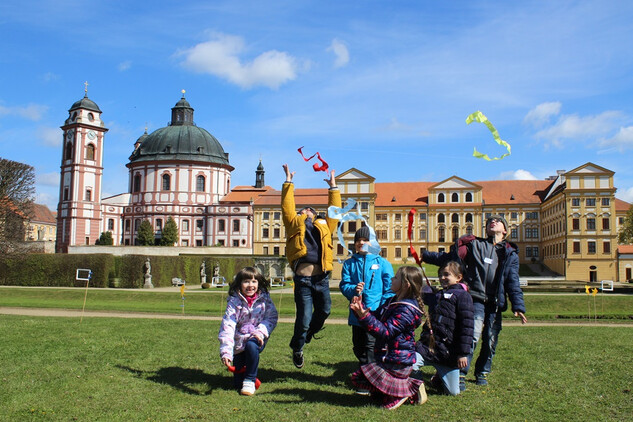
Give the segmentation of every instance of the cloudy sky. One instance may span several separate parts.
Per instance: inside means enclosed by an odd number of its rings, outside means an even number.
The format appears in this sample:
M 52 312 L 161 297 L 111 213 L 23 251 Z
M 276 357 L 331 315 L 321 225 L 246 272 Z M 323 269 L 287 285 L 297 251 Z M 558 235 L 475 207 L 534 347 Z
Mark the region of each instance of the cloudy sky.
M 283 180 L 282 163 L 289 163 L 299 187 L 322 187 L 324 173 L 315 173 L 296 150 L 303 145 L 306 155 L 318 152 L 339 173 L 354 166 L 381 181 L 440 181 L 455 174 L 470 181 L 542 178 L 591 162 L 615 171 L 616 197 L 633 202 L 633 60 L 633 2 L 629 1 L 372 1 L 169 1 L 135 2 L 125 1 L 25 0 L 19 4 L 0 3 L 0 157 L 30 164 L 36 168 L 38 201 L 56 209 L 62 136 L 60 129 L 72 104 L 84 96 L 84 81 L 88 81 L 88 96 L 100 106 L 107 126 L 103 197 L 124 192 L 128 186 L 126 165 L 135 141 L 148 126 L 149 133 L 167 125 L 182 89 L 195 111 L 195 122 L 219 139 L 234 166 L 233 185 L 252 185 L 260 158 L 266 168 L 266 184 L 279 188 Z M 473 158 L 473 148 L 494 158 L 505 153 L 483 123 L 466 124 L 466 116 L 480 109 L 512 148 L 511 155 L 496 162 Z

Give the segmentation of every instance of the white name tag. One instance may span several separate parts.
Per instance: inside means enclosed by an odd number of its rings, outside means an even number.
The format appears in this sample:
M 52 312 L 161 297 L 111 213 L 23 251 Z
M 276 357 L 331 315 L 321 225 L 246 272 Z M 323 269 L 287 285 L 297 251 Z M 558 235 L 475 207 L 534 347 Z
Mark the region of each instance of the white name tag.
M 451 298 L 453 294 L 451 293 L 444 293 L 443 295 L 445 299 L 449 299 Z
M 485 259 L 484 257 L 484 262 L 487 264 L 492 264 L 493 262 L 493 260 L 491 258 L 487 257 Z
M 374 264 L 371 266 L 371 270 L 376 270 L 380 268 L 379 264 Z

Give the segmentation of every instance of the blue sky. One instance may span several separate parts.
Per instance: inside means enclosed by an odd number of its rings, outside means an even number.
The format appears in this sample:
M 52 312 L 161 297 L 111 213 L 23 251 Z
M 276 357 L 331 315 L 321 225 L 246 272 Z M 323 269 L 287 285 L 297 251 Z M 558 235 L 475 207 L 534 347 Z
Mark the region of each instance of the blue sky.
M 303 145 L 305 154 L 317 152 L 339 173 L 354 166 L 381 181 L 440 181 L 455 174 L 471 181 L 522 178 L 543 179 L 561 169 L 570 170 L 589 161 L 615 171 L 616 197 L 633 202 L 633 59 L 633 5 L 631 1 L 334 1 L 124 1 L 26 0 L 20 3 L 0 3 L 0 157 L 30 164 L 36 168 L 38 201 L 56 209 L 62 136 L 60 128 L 71 105 L 84 95 L 84 81 L 89 81 L 88 96 L 101 107 L 106 125 L 103 196 L 117 194 L 127 190 L 127 162 L 135 141 L 147 126 L 150 132 L 166 126 L 183 89 L 195 112 L 195 122 L 219 139 L 234 166 L 233 185 L 252 185 L 260 157 L 266 170 L 266 183 L 279 189 L 283 180 L 283 162 L 295 170 L 297 187 L 324 187 L 324 173 L 315 173 L 295 150 Z M 512 155 L 492 163 L 472 157 L 473 148 L 495 157 L 505 153 L 483 124 L 465 124 L 466 116 L 481 109 L 512 148 Z

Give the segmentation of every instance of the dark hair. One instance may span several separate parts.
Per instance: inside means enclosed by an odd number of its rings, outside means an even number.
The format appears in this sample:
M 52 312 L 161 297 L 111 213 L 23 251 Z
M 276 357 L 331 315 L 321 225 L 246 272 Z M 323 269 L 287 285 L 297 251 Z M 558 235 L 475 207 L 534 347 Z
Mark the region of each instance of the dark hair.
M 237 273 L 234 278 L 229 287 L 229 295 L 237 295 L 238 292 L 241 292 L 241 285 L 243 280 L 248 279 L 255 278 L 258 282 L 258 294 L 262 292 L 268 292 L 269 284 L 268 280 L 254 267 L 245 267 Z
M 420 268 L 411 266 L 404 266 L 399 268 L 398 273 L 402 273 L 402 280 L 407 282 L 409 296 L 415 298 L 425 319 L 424 324 L 426 324 L 429 330 L 430 337 L 429 342 L 429 348 L 433 353 L 436 343 L 429 314 L 425 306 L 422 295 L 422 292 L 424 284 L 423 274 Z
M 464 268 L 463 266 L 460 262 L 456 261 L 449 261 L 441 265 L 438 269 L 438 275 L 440 275 L 441 271 L 446 268 L 447 269 L 453 274 L 457 276 L 461 276 L 463 280 L 464 276 Z

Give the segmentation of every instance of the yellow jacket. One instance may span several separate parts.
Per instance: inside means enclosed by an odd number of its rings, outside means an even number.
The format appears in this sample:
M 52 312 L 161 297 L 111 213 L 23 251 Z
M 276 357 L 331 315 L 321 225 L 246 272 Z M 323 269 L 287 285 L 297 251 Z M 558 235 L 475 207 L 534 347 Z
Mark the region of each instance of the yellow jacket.
M 305 244 L 305 222 L 307 215 L 297 215 L 294 194 L 294 184 L 290 182 L 284 182 L 282 189 L 281 201 L 283 221 L 286 231 L 286 256 L 292 268 L 294 269 L 294 262 L 307 254 L 307 248 Z M 321 239 L 322 247 L 321 266 L 324 271 L 332 271 L 333 267 L 333 245 L 332 234 L 337 229 L 338 220 L 325 217 L 326 219 L 319 218 L 314 221 L 314 226 L 319 230 Z M 328 208 L 333 205 L 337 207 L 341 207 L 341 196 L 338 188 L 330 188 L 328 192 Z

